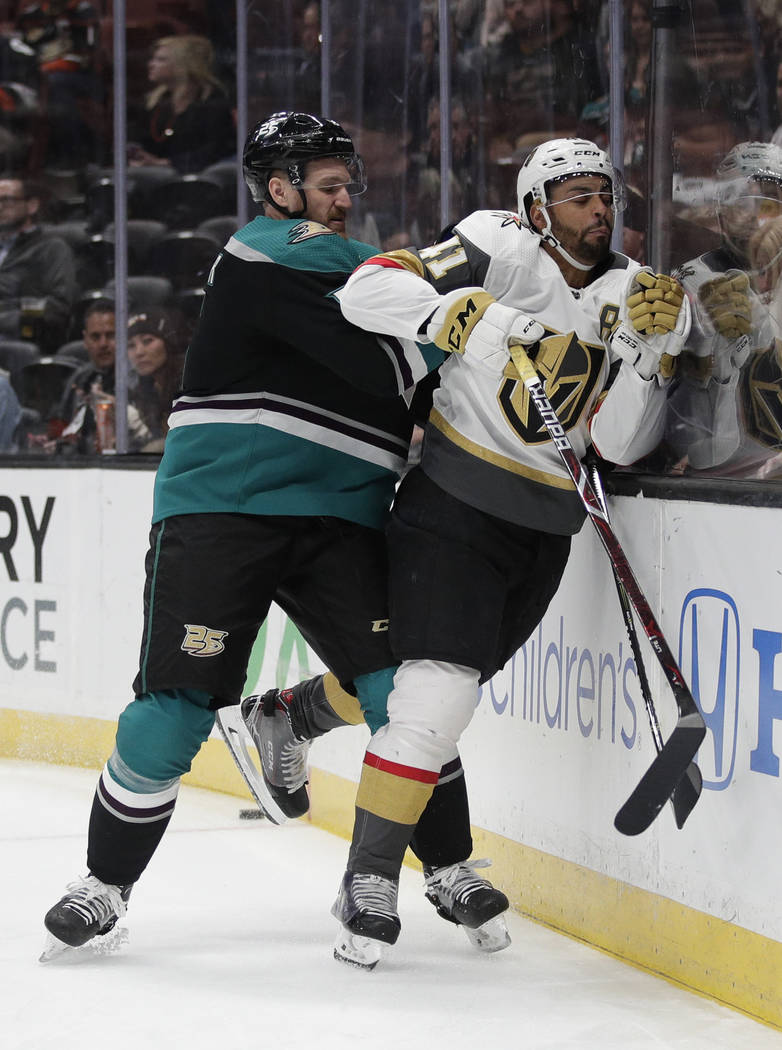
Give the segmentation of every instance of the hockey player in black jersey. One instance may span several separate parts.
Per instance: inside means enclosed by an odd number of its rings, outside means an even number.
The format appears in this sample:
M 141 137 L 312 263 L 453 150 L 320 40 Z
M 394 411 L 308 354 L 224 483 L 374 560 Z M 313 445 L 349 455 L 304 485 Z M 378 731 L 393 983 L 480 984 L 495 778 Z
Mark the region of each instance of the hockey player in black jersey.
M 334 951 L 338 959 L 373 966 L 384 943 L 394 943 L 401 929 L 396 904 L 399 873 L 405 849 L 446 757 L 452 754 L 477 705 L 479 684 L 490 678 L 531 635 L 556 591 L 568 557 L 570 540 L 585 520 L 582 502 L 509 357 L 509 341 L 525 344 L 572 446 L 581 456 L 592 443 L 605 459 L 627 464 L 649 452 L 661 439 L 667 378 L 689 328 L 689 306 L 677 281 L 648 271 L 609 248 L 615 213 L 622 205 L 622 181 L 603 152 L 589 141 L 559 138 L 534 149 L 518 176 L 518 213 L 478 211 L 455 225 L 452 238 L 426 249 L 391 252 L 363 263 L 338 295 L 346 317 L 372 332 L 393 332 L 449 350 L 426 430 L 421 464 L 406 475 L 395 500 L 389 529 L 391 646 L 400 664 L 388 702 L 389 722 L 373 735 L 366 753 L 357 799 L 355 828 L 346 871 L 332 912 L 341 924 Z
M 43 958 L 108 932 L 124 914 L 130 891 L 150 860 L 172 816 L 180 781 L 213 726 L 217 709 L 239 703 L 252 645 L 273 600 L 284 609 L 331 672 L 309 729 L 311 735 L 357 720 L 358 705 L 373 730 L 383 723 L 394 667 L 386 631 L 373 628 L 387 623 L 385 524 L 395 486 L 406 463 L 413 421 L 406 394 L 444 358 L 439 347 L 368 334 L 345 320 L 332 293 L 374 249 L 345 235 L 352 195 L 365 189 L 363 166 L 344 130 L 335 122 L 306 114 L 282 112 L 257 125 L 248 136 L 243 159 L 246 182 L 264 212 L 229 239 L 210 270 L 201 318 L 187 354 L 181 393 L 173 403 L 164 453 L 156 478 L 144 600 L 144 627 L 134 699 L 120 715 L 115 747 L 100 776 L 90 815 L 86 876 L 76 881 L 44 917 L 50 939 Z M 453 870 L 469 857 L 472 847 L 462 765 L 454 753 L 413 846 L 429 870 Z M 500 912 L 508 900 L 481 879 Z M 435 894 L 437 908 L 449 909 Z

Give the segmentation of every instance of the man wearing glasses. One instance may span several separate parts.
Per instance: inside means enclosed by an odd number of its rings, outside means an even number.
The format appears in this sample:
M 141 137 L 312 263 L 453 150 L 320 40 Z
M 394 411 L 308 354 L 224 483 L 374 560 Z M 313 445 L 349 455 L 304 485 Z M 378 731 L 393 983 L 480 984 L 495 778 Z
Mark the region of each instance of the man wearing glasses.
M 24 338 L 37 344 L 45 352 L 54 351 L 65 339 L 72 306 L 76 296 L 75 266 L 71 249 L 64 240 L 44 233 L 38 224 L 40 201 L 37 191 L 23 178 L 0 178 L 0 337 L 13 340 Z

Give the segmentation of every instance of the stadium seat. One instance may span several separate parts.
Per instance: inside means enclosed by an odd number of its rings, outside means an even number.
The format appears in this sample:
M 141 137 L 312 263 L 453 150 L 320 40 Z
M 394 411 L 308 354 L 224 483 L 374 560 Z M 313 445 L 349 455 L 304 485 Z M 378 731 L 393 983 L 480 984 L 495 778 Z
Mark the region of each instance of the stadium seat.
M 205 220 L 225 213 L 223 189 L 217 180 L 200 175 L 184 175 L 173 181 L 164 182 L 150 189 L 148 213 L 146 217 L 155 219 L 164 223 L 173 230 L 192 230 Z
M 232 215 L 221 215 L 204 221 L 196 228 L 195 232 L 199 234 L 203 234 L 216 240 L 222 247 L 238 229 L 238 220 L 236 216 Z
M 19 340 L 0 340 L 0 368 L 13 375 L 26 365 L 40 359 L 40 349 L 36 344 Z
M 79 288 L 91 288 L 100 286 L 111 280 L 114 274 L 115 248 L 113 240 L 103 231 L 92 235 L 75 249 L 75 253 L 77 268 L 76 277 Z
M 56 223 L 41 223 L 41 230 L 45 235 L 58 237 L 65 241 L 75 253 L 90 237 L 84 220 L 69 220 Z
M 22 405 L 38 413 L 42 421 L 50 418 L 60 402 L 73 373 L 81 366 L 81 362 L 58 357 L 44 357 L 24 365 L 17 371 L 11 374 L 11 382 Z
M 198 320 L 205 295 L 205 290 L 203 286 L 181 289 L 175 293 L 174 299 L 174 303 L 185 319 L 188 325 L 192 330 Z
M 151 247 L 148 258 L 148 268 L 150 272 L 167 277 L 176 290 L 194 287 L 204 283 L 221 247 L 220 243 L 213 238 L 191 231 L 174 231 L 163 237 Z
M 114 180 L 109 177 L 101 177 L 88 184 L 85 191 L 85 210 L 88 229 L 92 232 L 102 231 L 114 219 Z
M 173 295 L 173 289 L 171 281 L 165 277 L 154 275 L 137 275 L 128 277 L 127 284 L 129 308 L 134 311 L 147 306 L 164 306 L 169 304 Z M 102 289 L 100 294 L 109 298 L 115 298 L 115 285 L 113 279 Z
M 64 358 L 71 361 L 76 361 L 80 364 L 89 362 L 89 355 L 82 339 L 75 339 L 62 344 L 56 351 L 54 356 L 59 359 Z
M 149 251 L 152 244 L 166 234 L 167 228 L 163 223 L 149 219 L 129 219 L 126 224 L 128 252 L 128 272 L 132 275 L 142 275 L 148 272 L 146 267 Z M 114 238 L 114 223 L 110 223 L 103 234 L 113 242 Z

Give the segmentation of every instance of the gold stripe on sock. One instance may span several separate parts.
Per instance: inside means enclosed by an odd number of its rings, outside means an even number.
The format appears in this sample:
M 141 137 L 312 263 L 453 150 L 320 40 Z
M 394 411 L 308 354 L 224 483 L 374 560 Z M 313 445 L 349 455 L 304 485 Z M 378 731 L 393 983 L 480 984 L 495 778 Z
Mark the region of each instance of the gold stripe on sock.
M 352 725 L 362 724 L 364 720 L 358 699 L 345 691 L 331 672 L 326 672 L 323 677 L 323 687 L 327 701 L 337 715 L 346 723 Z
M 415 825 L 427 804 L 435 786 L 437 774 L 433 783 L 398 776 L 383 769 L 371 766 L 365 763 L 362 768 L 362 773 L 356 798 L 356 806 L 382 818 L 405 825 Z

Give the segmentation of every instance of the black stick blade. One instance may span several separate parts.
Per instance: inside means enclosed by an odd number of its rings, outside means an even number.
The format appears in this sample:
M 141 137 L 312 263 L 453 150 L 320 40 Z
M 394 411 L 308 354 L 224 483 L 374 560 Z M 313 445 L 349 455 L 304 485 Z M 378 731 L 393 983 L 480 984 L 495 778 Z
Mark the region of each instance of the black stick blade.
M 640 834 L 648 828 L 680 784 L 702 743 L 706 732 L 701 715 L 697 712 L 693 715 L 680 718 L 676 727 L 629 798 L 616 815 L 613 826 L 621 833 L 630 836 Z M 683 821 L 689 814 L 682 807 Z M 690 808 L 697 802 L 697 794 Z
M 691 762 L 673 793 L 672 804 L 677 828 L 681 829 L 698 800 L 703 786 L 701 771 L 695 763 Z

